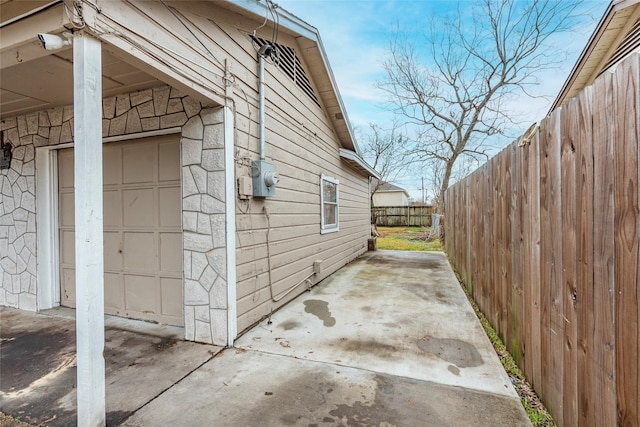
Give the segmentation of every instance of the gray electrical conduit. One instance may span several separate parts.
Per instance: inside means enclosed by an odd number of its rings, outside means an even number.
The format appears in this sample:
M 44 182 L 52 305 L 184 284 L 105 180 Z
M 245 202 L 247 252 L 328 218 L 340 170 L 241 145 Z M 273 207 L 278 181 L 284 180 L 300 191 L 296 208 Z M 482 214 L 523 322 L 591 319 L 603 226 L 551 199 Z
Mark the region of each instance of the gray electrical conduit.
M 273 291 L 273 286 L 271 276 L 271 271 L 270 252 L 269 248 L 270 242 L 270 217 L 267 206 L 263 207 L 263 211 L 267 219 L 267 226 L 266 245 L 267 251 L 268 273 L 270 295 L 273 302 L 278 302 L 294 290 L 303 283 L 307 283 L 307 289 L 310 290 L 312 286 L 310 279 L 316 272 L 312 273 L 296 284 L 290 288 L 279 295 L 275 297 Z

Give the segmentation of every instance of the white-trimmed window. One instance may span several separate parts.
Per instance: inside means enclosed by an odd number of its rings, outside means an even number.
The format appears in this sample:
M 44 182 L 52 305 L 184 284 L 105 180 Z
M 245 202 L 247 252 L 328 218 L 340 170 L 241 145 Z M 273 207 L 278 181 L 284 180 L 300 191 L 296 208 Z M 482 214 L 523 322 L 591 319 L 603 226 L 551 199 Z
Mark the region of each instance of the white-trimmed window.
M 339 181 L 336 179 L 325 175 L 321 175 L 321 234 L 339 231 Z

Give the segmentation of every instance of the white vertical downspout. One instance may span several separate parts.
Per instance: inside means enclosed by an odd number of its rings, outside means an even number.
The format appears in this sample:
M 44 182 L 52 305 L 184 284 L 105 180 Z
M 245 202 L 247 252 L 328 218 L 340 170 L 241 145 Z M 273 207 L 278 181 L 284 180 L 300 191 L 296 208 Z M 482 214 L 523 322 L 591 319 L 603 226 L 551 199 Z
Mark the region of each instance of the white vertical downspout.
M 227 334 L 227 343 L 228 347 L 233 347 L 237 332 L 236 269 L 236 236 L 235 213 L 235 166 L 234 155 L 235 151 L 234 130 L 235 127 L 233 111 L 228 105 L 224 107 L 224 136 L 225 158 L 225 179 L 226 185 L 225 189 L 226 229 L 226 259 L 227 281 L 227 325 L 228 329 Z
M 105 370 L 104 347 L 105 342 L 104 317 L 103 212 L 102 117 L 102 70 L 100 41 L 83 32 L 78 32 L 73 40 L 74 123 L 75 246 L 77 381 L 77 425 L 91 427 L 105 426 Z

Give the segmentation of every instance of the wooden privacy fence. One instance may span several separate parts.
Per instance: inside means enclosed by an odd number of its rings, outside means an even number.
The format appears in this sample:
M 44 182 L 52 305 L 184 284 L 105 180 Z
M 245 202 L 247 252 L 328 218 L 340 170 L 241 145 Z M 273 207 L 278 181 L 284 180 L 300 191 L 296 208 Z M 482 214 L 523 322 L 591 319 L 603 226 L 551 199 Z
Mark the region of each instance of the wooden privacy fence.
M 379 226 L 420 226 L 431 227 L 431 215 L 433 211 L 432 206 L 388 206 L 386 207 L 371 207 L 372 221 Z
M 640 273 L 639 148 L 640 56 L 636 54 L 623 62 L 615 72 L 602 75 L 590 87 L 542 122 L 537 136 L 522 148 L 513 143 L 466 179 L 447 190 L 445 200 L 447 252 L 477 303 L 490 320 L 525 374 L 561 426 L 638 426 L 640 407 L 640 323 L 639 289 Z

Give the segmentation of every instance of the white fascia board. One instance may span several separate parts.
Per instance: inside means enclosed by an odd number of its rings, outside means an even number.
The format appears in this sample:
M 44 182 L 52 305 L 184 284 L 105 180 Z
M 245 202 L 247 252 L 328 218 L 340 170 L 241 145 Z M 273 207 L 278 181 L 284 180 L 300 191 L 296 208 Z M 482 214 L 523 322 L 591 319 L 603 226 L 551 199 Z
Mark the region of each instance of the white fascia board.
M 354 151 L 341 148 L 339 153 L 341 157 L 358 165 L 360 168 L 371 176 L 379 180 L 381 179 L 377 171 L 369 165 Z
M 277 11 L 280 19 L 278 24 L 304 37 L 314 40 L 318 34 L 317 29 L 284 9 L 278 6 Z M 228 2 L 249 12 L 262 17 L 266 16 L 270 13 L 265 1 L 255 0 L 227 0 Z M 273 22 L 270 18 L 269 22 Z
M 50 55 L 54 52 L 45 50 L 37 41 L 37 32 L 55 34 L 63 31 L 70 22 L 64 10 L 64 5 L 60 2 L 53 2 L 45 7 L 35 9 L 18 17 L 20 19 L 5 21 L 0 28 L 0 69 L 4 69 L 17 64 L 26 62 Z
M 38 6 L 34 1 L 34 8 L 23 13 L 1 22 L 0 25 L 0 29 L 13 23 L 29 17 L 49 8 L 54 5 L 59 3 L 63 3 L 63 0 L 51 0 L 53 1 L 46 2 Z M 0 2 L 1 3 L 5 2 Z
M 360 155 L 360 151 L 345 107 L 341 96 L 332 70 L 328 60 L 328 57 L 324 48 L 319 32 L 316 29 L 316 42 L 326 69 L 341 112 L 351 140 L 355 149 L 356 154 Z

